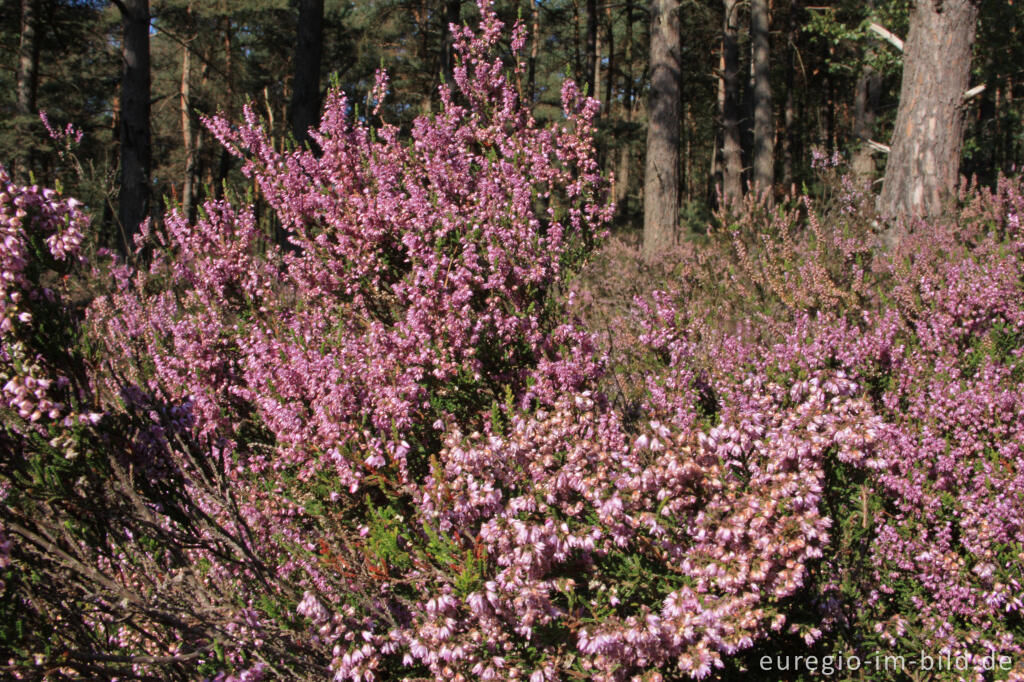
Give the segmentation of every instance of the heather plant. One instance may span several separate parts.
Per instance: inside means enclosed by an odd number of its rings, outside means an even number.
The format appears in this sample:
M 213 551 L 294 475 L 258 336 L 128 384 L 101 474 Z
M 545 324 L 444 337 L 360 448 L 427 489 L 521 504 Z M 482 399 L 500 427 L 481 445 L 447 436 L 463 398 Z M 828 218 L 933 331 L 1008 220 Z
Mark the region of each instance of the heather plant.
M 279 151 L 249 109 L 241 126 L 210 118 L 208 127 L 237 155 L 282 227 L 284 242 L 261 231 L 254 207 L 238 201 L 207 202 L 194 224 L 176 212 L 142 232 L 135 255 L 81 259 L 89 224 L 76 201 L 2 177 L 2 447 L 11 454 L 0 463 L 0 660 L 13 678 L 570 680 L 743 679 L 773 675 L 757 667 L 763 655 L 960 655 L 970 669 L 936 672 L 937 679 L 986 678 L 985 656 L 1009 656 L 1005 678 L 1024 679 L 1024 627 L 1020 615 L 1024 561 L 1023 232 L 1021 183 L 1005 179 L 992 191 L 972 189 L 955 220 L 910 226 L 890 251 L 874 239 L 866 194 L 842 178 L 835 159 L 817 158 L 827 189 L 771 208 L 753 199 L 670 259 L 646 265 L 620 240 L 590 252 L 612 213 L 593 156 L 594 101 L 564 85 L 565 120 L 542 129 L 522 106 L 497 49 L 503 26 L 484 2 L 478 30 L 458 29 L 454 84 L 440 89 L 441 110 L 402 131 L 372 113 L 357 117 L 341 92 L 331 92 L 311 148 Z M 89 278 L 94 297 L 85 313 L 70 302 L 64 276 Z M 373 98 L 385 97 L 388 77 L 380 72 Z M 892 679 L 892 671 L 864 669 L 864 678 Z
M 647 384 L 640 416 L 669 413 L 679 422 L 699 425 L 710 411 L 713 434 L 733 420 L 751 420 L 754 415 L 774 412 L 818 387 L 838 384 L 863 410 L 856 422 L 867 431 L 870 457 L 862 463 L 842 460 L 827 448 L 822 456 L 823 506 L 829 518 L 829 536 L 820 561 L 810 562 L 800 597 L 790 604 L 789 619 L 808 618 L 816 625 L 805 638 L 817 655 L 894 652 L 916 661 L 919 656 L 962 655 L 965 669 L 942 676 L 984 679 L 987 657 L 1007 656 L 1013 680 L 1022 674 L 1020 650 L 1023 632 L 1018 615 L 1022 564 L 1020 510 L 1021 434 L 1021 364 L 1024 322 L 1018 303 L 1024 286 L 1019 225 L 1020 185 L 1004 179 L 994 192 L 979 192 L 956 221 L 914 225 L 892 252 L 874 251 L 868 264 L 874 278 L 873 294 L 859 305 L 810 306 L 750 329 L 715 331 L 688 298 L 693 289 L 658 295 L 650 305 L 638 300 L 650 336 L 642 346 L 657 352 L 646 356 Z M 802 650 L 782 633 L 769 636 L 744 659 L 751 666 L 761 655 Z M 779 400 L 775 405 L 754 407 L 752 389 L 767 382 Z M 845 259 L 854 284 L 861 282 L 862 263 Z M 831 220 L 813 229 L 840 231 L 843 223 Z M 804 281 L 793 279 L 791 296 L 803 295 Z M 835 417 L 826 409 L 820 425 Z
M 545 400 L 579 382 L 586 371 L 556 360 L 557 345 L 578 343 L 571 328 L 556 330 L 546 295 L 576 251 L 592 241 L 611 214 L 593 157 L 592 135 L 596 102 L 582 97 L 570 81 L 562 91 L 567 120 L 553 129 L 540 129 L 519 102 L 501 62 L 489 56 L 499 37 L 498 20 L 487 9 L 480 36 L 461 32 L 457 45 L 463 60 L 453 76 L 461 104 L 450 87 L 441 87 L 442 113 L 415 121 L 409 143 L 387 122 L 373 129 L 351 115 L 344 94 L 331 91 L 320 127 L 311 136 L 319 151 L 277 152 L 249 108 L 241 128 L 215 117 L 206 123 L 227 147 L 246 159 L 242 170 L 254 180 L 288 236 L 288 245 L 271 244 L 257 228 L 251 212 L 222 202 L 208 204 L 197 226 L 174 213 L 166 218 L 165 252 L 125 292 L 110 299 L 106 339 L 142 338 L 155 366 L 154 380 L 189 398 L 201 429 L 231 438 L 253 416 L 275 446 L 274 467 L 291 468 L 303 479 L 328 470 L 354 493 L 365 475 L 379 470 L 400 483 L 425 470 L 424 448 L 437 439 L 442 424 L 470 415 L 511 394 Z M 173 284 L 152 303 L 140 304 L 147 280 L 167 276 Z M 120 307 L 148 316 L 138 336 L 126 327 L 138 317 L 120 315 Z M 262 454 L 244 453 L 255 473 L 269 465 Z M 381 71 L 374 96 L 384 97 L 388 77 Z M 512 47 L 521 48 L 524 34 L 517 28 Z
M 234 496 L 193 437 L 188 406 L 163 404 L 127 383 L 117 396 L 105 395 L 91 364 L 91 350 L 80 343 L 81 308 L 71 298 L 78 293 L 70 281 L 89 271 L 81 253 L 90 225 L 81 203 L 49 189 L 17 185 L 0 168 L 0 220 L 3 224 L 0 375 L 2 379 L 0 495 L 3 505 L 0 520 L 0 650 L 5 677 L 16 679 L 131 676 L 191 678 L 204 659 L 219 667 L 244 663 L 236 643 L 258 641 L 278 672 L 308 670 L 316 659 L 273 624 L 254 626 L 253 612 L 237 600 L 246 593 L 240 579 L 254 580 L 265 568 L 252 552 Z M 222 572 L 220 581 L 210 580 L 214 561 Z M 225 652 L 224 641 L 235 642 L 236 649 Z

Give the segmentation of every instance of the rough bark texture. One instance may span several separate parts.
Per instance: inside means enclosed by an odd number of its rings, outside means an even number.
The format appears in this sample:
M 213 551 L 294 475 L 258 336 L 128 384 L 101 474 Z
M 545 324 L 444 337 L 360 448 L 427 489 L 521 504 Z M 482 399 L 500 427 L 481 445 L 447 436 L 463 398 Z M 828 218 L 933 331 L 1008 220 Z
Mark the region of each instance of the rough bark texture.
M 753 184 L 760 191 L 769 191 L 774 183 L 774 154 L 772 96 L 770 70 L 769 15 L 768 0 L 751 0 L 751 23 L 754 125 L 753 132 Z
M 680 32 L 678 12 L 679 0 L 652 0 L 650 7 L 650 61 L 651 83 L 648 112 L 647 148 L 644 187 L 644 256 L 649 259 L 654 259 L 664 254 L 673 246 L 677 227 L 679 187 L 678 164 L 680 136 Z
M 934 217 L 941 212 L 943 200 L 957 185 L 964 130 L 963 95 L 968 86 L 978 10 L 977 2 L 969 0 L 915 0 L 910 20 L 910 29 L 904 48 L 904 64 L 900 100 L 879 208 L 884 217 Z
M 18 113 L 27 116 L 35 114 L 38 79 L 39 49 L 38 31 L 39 9 L 39 0 L 21 0 L 21 12 L 19 54 L 16 76 L 16 98 Z
M 149 211 L 149 178 L 151 163 L 150 105 L 151 91 L 149 31 L 150 15 L 148 0 L 122 0 L 123 60 L 123 73 L 121 85 L 120 130 L 121 191 L 119 213 L 127 248 L 131 246 L 133 236 Z
M 723 37 L 722 108 L 723 143 L 723 178 L 722 183 L 723 197 L 726 204 L 733 204 L 742 197 L 742 148 L 739 115 L 740 116 L 738 30 L 738 0 L 723 0 L 724 12 Z
M 320 73 L 323 45 L 323 28 L 324 0 L 298 0 L 298 22 L 297 41 L 294 56 L 294 65 L 295 71 L 291 104 L 291 130 L 297 142 L 302 143 L 309 141 L 308 132 L 309 128 L 315 126 L 319 120 L 320 98 Z

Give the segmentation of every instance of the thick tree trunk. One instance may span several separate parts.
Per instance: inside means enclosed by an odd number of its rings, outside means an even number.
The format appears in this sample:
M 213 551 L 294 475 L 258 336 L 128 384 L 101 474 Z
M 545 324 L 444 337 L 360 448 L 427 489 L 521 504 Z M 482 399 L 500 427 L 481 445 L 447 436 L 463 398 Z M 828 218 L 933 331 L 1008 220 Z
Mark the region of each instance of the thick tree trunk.
M 680 134 L 680 89 L 681 59 L 678 0 L 652 0 L 650 8 L 650 61 L 651 83 L 648 112 L 647 148 L 644 187 L 644 256 L 650 260 L 665 254 L 674 244 L 678 220 L 679 182 L 678 169 Z
M 754 121 L 753 138 L 753 182 L 758 191 L 765 191 L 769 193 L 774 181 L 774 154 L 772 96 L 770 72 L 769 17 L 768 0 L 751 0 L 751 23 Z
M 723 197 L 727 205 L 732 205 L 742 197 L 742 148 L 739 115 L 740 107 L 739 84 L 738 17 L 738 0 L 723 0 L 724 13 L 722 50 L 723 51 L 721 91 L 723 138 Z
M 294 66 L 295 70 L 291 106 L 291 125 L 292 133 L 296 141 L 301 144 L 309 141 L 308 130 L 317 124 L 319 119 L 320 99 L 320 71 L 323 47 L 323 30 L 324 0 L 298 0 L 298 22 L 297 41 L 294 56 Z
M 122 11 L 123 40 L 122 51 L 124 66 L 121 86 L 120 127 L 121 188 L 119 217 L 126 241 L 125 248 L 131 249 L 133 236 L 149 212 L 149 177 L 151 166 L 150 106 L 151 88 L 149 31 L 150 15 L 148 0 L 122 0 L 119 6 Z
M 941 213 L 943 199 L 956 188 L 964 130 L 963 95 L 968 85 L 978 11 L 977 1 L 968 0 L 916 0 L 910 18 L 909 34 L 904 46 L 904 64 L 900 100 L 882 193 L 879 199 L 879 211 L 886 217 L 933 217 Z
M 25 116 L 35 115 L 38 80 L 39 52 L 38 26 L 39 18 L 39 0 L 21 0 L 21 11 L 20 38 L 16 79 L 16 101 L 18 113 Z

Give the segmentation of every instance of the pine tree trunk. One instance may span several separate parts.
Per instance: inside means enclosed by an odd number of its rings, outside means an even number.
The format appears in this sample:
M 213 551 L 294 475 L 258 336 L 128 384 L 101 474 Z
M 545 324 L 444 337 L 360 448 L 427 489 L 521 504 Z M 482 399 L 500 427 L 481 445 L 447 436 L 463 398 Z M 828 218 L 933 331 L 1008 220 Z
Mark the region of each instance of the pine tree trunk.
M 599 97 L 598 48 L 598 28 L 597 5 L 596 0 L 587 0 L 586 6 L 587 24 L 586 47 L 586 68 L 585 81 L 588 95 L 592 97 Z
M 126 249 L 132 247 L 132 238 L 149 212 L 149 177 L 151 166 L 150 104 L 151 88 L 149 32 L 150 14 L 148 0 L 122 0 L 123 45 L 122 52 L 124 63 L 121 91 L 120 151 L 121 169 L 120 218 Z
M 531 0 L 531 29 L 530 34 L 531 40 L 530 55 L 528 65 L 528 93 L 530 106 L 532 106 L 536 96 L 536 68 L 539 50 L 539 26 L 540 22 L 539 17 L 539 9 L 538 0 Z
M 614 95 L 614 74 L 616 66 L 615 51 L 614 24 L 611 5 L 610 3 L 605 6 L 605 11 L 607 30 L 608 64 L 604 98 L 606 111 L 610 113 Z
M 192 220 L 194 209 L 194 190 L 196 158 L 196 142 L 194 129 L 192 123 L 191 100 L 191 48 L 187 43 L 183 46 L 182 69 L 180 88 L 180 108 L 183 144 L 183 150 L 185 161 L 184 176 L 182 194 L 182 211 L 187 219 Z
M 625 0 L 624 11 L 626 26 L 623 66 L 623 102 L 625 110 L 625 120 L 627 124 L 632 122 L 635 116 L 633 59 L 633 0 Z M 621 205 L 629 196 L 631 178 L 630 171 L 632 164 L 632 139 L 629 135 L 620 148 L 618 167 L 616 174 L 615 194 L 614 198 L 616 203 Z
M 916 0 L 910 18 L 909 34 L 904 46 L 904 61 L 900 100 L 882 193 L 879 199 L 879 210 L 885 217 L 935 217 L 941 212 L 943 200 L 956 188 L 964 130 L 963 95 L 968 85 L 978 11 L 978 2 L 970 0 Z
M 795 142 L 797 135 L 795 128 L 795 75 L 797 67 L 796 42 L 799 32 L 799 23 L 797 19 L 797 7 L 795 1 L 790 3 L 787 19 L 787 38 L 785 80 L 785 101 L 783 115 L 784 128 L 781 135 L 783 168 L 782 173 L 782 181 L 787 191 L 795 193 L 793 185 L 793 171 L 795 152 Z
M 678 219 L 679 186 L 678 167 L 680 136 L 680 94 L 681 54 L 678 8 L 678 0 L 652 0 L 650 7 L 650 63 L 651 83 L 648 112 L 647 149 L 644 185 L 644 238 L 643 249 L 646 259 L 652 260 L 666 253 L 674 244 Z
M 320 99 L 320 73 L 323 45 L 323 30 L 324 0 L 299 0 L 297 41 L 294 56 L 294 67 L 295 71 L 291 104 L 291 127 L 294 138 L 300 144 L 309 140 L 308 130 L 317 124 L 319 119 Z
M 452 85 L 455 65 L 454 36 L 449 28 L 451 24 L 459 25 L 461 18 L 461 0 L 445 0 L 442 32 L 443 36 L 442 47 L 442 71 L 445 82 Z M 532 98 L 533 83 L 531 73 L 530 80 L 530 95 Z M 532 62 L 530 68 L 534 68 Z
M 858 78 L 855 93 L 854 120 L 854 133 L 860 142 L 860 146 L 852 156 L 851 168 L 855 176 L 863 180 L 871 179 L 875 172 L 875 163 L 872 149 L 866 144 L 871 138 L 880 103 L 882 80 L 880 75 L 870 64 L 866 64 Z
M 768 0 L 751 0 L 751 28 L 752 50 L 754 127 L 753 172 L 753 182 L 758 191 L 764 191 L 769 193 L 774 181 L 774 152 L 772 98 L 770 70 L 769 17 Z
M 226 104 L 223 109 L 230 115 L 234 110 L 234 60 L 233 55 L 234 51 L 233 28 L 230 15 L 224 15 L 219 19 L 222 30 L 222 43 L 225 61 L 224 65 L 226 89 Z M 223 200 L 225 181 L 232 165 L 232 155 L 227 149 L 222 147 L 220 151 L 216 177 L 214 181 L 212 171 L 207 181 L 207 186 L 213 185 L 214 197 L 218 200 Z M 271 135 L 275 134 L 275 129 L 272 123 L 269 127 Z
M 723 95 L 722 101 L 723 151 L 723 192 L 725 203 L 731 205 L 737 202 L 742 196 L 742 151 L 739 112 L 740 107 L 739 84 L 738 17 L 738 0 L 723 0 L 724 13 L 723 32 L 723 67 L 721 87 Z
M 875 51 L 869 46 L 865 55 L 865 63 L 858 78 L 855 88 L 853 132 L 860 145 L 853 154 L 851 160 L 851 168 L 855 177 L 863 181 L 872 180 L 875 172 L 875 163 L 872 149 L 866 144 L 872 137 L 880 102 L 882 82 L 881 76 L 871 64 L 875 56 Z M 875 0 L 868 0 L 867 4 L 870 10 L 875 6 Z
M 39 51 L 38 31 L 39 11 L 39 0 L 21 0 L 21 14 L 20 37 L 16 78 L 16 101 L 18 113 L 24 116 L 31 116 L 35 114 L 38 79 Z

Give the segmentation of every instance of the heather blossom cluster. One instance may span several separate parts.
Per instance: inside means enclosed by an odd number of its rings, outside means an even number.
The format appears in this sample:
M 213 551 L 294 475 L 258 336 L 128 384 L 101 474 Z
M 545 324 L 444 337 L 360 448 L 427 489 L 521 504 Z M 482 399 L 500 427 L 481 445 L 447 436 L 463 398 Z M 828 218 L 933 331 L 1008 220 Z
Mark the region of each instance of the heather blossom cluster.
M 60 269 L 68 267 L 80 258 L 79 252 L 89 220 L 76 199 L 59 197 L 55 190 L 13 183 L 6 169 L 0 166 L 0 335 L 3 345 L 0 355 L 0 409 L 12 411 L 19 418 L 31 424 L 63 418 L 72 419 L 55 392 L 68 384 L 68 378 L 48 367 L 48 359 L 34 350 L 33 337 L 41 332 L 36 316 L 46 317 L 59 304 L 54 289 L 58 284 L 56 276 Z M 10 425 L 24 434 L 25 426 Z

